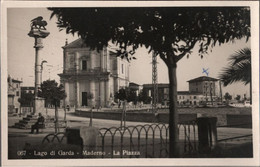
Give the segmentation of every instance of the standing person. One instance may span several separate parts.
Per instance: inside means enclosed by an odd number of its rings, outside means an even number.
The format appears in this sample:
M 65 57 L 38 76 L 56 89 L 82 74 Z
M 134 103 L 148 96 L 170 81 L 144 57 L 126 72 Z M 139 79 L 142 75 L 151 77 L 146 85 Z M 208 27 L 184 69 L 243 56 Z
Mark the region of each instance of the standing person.
M 67 104 L 66 108 L 69 113 L 70 110 L 70 106 L 68 105 Z
M 118 108 L 120 108 L 121 104 L 121 100 L 119 100 L 118 103 Z
M 39 133 L 39 128 L 43 128 L 44 127 L 44 123 L 45 119 L 40 112 L 37 120 L 37 122 L 33 125 L 31 127 L 31 133 L 33 134 L 35 129 L 36 129 L 36 133 Z

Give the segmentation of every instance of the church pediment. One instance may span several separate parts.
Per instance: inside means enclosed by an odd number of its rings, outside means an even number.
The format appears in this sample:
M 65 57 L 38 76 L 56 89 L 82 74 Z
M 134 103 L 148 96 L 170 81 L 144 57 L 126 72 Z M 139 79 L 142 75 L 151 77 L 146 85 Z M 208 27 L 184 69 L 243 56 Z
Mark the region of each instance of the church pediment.
M 81 38 L 78 39 L 70 43 L 63 47 L 64 49 L 67 48 L 81 48 L 86 47 L 86 45 Z
M 82 38 L 80 38 L 72 42 L 67 44 L 68 45 L 63 46 L 63 49 L 72 48 L 85 48 L 87 47 Z M 111 43 L 109 43 L 107 47 L 107 49 L 109 49 L 111 51 L 115 53 L 118 48 L 117 46 Z

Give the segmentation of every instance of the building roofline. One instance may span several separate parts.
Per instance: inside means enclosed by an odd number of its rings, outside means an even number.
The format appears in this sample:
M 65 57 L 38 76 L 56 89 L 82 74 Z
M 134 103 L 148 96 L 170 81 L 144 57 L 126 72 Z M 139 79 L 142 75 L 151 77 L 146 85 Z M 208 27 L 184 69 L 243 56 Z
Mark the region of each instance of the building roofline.
M 29 90 L 30 89 L 35 89 L 35 87 L 31 86 L 21 86 L 21 89 Z
M 72 46 L 78 42 L 81 42 L 82 44 L 81 48 L 87 48 L 89 47 L 85 45 L 82 38 L 79 38 L 75 40 L 62 47 L 63 49 L 72 48 L 80 48 L 78 47 Z M 116 53 L 116 50 L 118 47 L 108 44 L 108 46 L 106 48 L 110 49 L 108 50 L 114 52 Z
M 205 76 L 201 76 L 187 81 L 187 82 L 191 82 L 204 81 L 218 81 L 219 79 L 214 78 Z
M 83 39 L 79 38 L 75 40 L 62 47 L 63 49 L 70 48 L 74 48 L 76 47 L 72 47 L 72 45 L 82 40 Z
M 129 85 L 132 84 L 135 86 L 142 86 L 134 82 L 130 82 Z
M 14 79 L 12 79 L 12 82 L 21 83 L 22 83 L 22 81 Z M 9 78 L 6 80 L 9 81 Z

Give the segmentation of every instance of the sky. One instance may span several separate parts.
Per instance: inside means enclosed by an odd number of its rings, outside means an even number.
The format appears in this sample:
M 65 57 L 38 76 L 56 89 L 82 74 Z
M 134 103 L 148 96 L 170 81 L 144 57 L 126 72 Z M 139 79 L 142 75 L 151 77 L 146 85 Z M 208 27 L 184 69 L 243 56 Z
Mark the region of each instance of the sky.
M 12 77 L 23 81 L 22 86 L 34 86 L 34 71 L 35 51 L 33 47 L 34 43 L 34 39 L 28 36 L 30 29 L 30 21 L 34 18 L 41 16 L 49 23 L 46 27 L 50 34 L 43 42 L 44 47 L 41 52 L 42 60 L 45 60 L 49 63 L 45 63 L 43 67 L 43 72 L 42 76 L 43 80 L 55 79 L 58 83 L 60 79 L 57 74 L 62 73 L 63 61 L 63 51 L 62 46 L 64 46 L 67 38 L 69 43 L 79 38 L 77 35 L 73 36 L 70 34 L 66 34 L 65 31 L 59 31 L 56 24 L 56 19 L 54 16 L 50 21 L 50 14 L 52 13 L 45 8 L 9 8 L 7 11 L 7 52 L 8 74 Z M 214 47 L 210 53 L 201 59 L 197 53 L 198 47 L 195 46 L 191 55 L 187 58 L 185 57 L 177 63 L 177 77 L 178 91 L 188 91 L 188 80 L 198 77 L 207 75 L 202 71 L 202 68 L 209 69 L 209 77 L 217 78 L 222 69 L 228 65 L 228 57 L 237 51 L 246 47 L 250 47 L 250 39 L 248 43 L 245 39 Z M 130 82 L 134 82 L 138 84 L 152 83 L 152 55 L 144 48 L 139 48 L 134 56 L 138 59 L 130 61 Z M 241 83 L 237 83 L 223 88 L 223 94 L 228 91 L 232 96 L 247 94 L 249 97 L 249 85 L 246 86 Z M 158 57 L 158 62 L 157 66 L 158 70 L 158 83 L 169 83 L 167 68 L 164 62 Z

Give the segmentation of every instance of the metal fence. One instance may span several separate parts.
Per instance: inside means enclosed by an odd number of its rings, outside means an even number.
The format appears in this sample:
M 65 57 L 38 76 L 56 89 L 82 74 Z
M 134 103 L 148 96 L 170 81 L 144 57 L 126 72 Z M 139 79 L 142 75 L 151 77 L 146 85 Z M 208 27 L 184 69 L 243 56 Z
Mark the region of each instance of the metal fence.
M 102 149 L 100 151 L 108 153 L 106 156 L 112 158 L 116 157 L 119 158 L 131 158 L 136 157 L 134 158 L 145 157 L 145 158 L 152 157 L 166 157 L 168 154 L 167 145 L 168 147 L 168 140 L 169 136 L 168 127 L 164 124 L 148 124 L 144 125 L 131 126 L 120 128 L 113 127 L 109 128 L 102 128 L 98 131 L 101 138 L 101 143 L 98 143 L 98 149 Z M 104 158 L 104 156 L 101 157 Z
M 119 128 L 118 127 L 104 128 L 99 129 L 99 134 L 97 142 L 96 151 L 105 152 L 105 154 L 102 154 L 100 158 L 167 158 L 169 154 L 168 155 L 169 139 L 169 129 L 168 125 L 156 123 L 157 124 L 147 124 L 143 125 L 131 126 Z M 198 143 L 197 130 L 196 121 L 183 123 L 178 125 L 179 130 L 181 154 L 184 155 L 191 154 L 197 151 Z M 45 137 L 42 142 L 43 144 L 48 143 L 66 143 L 67 138 L 66 133 L 58 133 L 56 134 L 50 134 Z
M 64 132 L 60 132 L 58 133 L 53 133 L 49 134 L 43 138 L 45 139 L 42 140 L 42 144 L 49 143 L 57 143 L 59 144 L 67 142 L 65 141 L 66 139 L 66 133 Z

